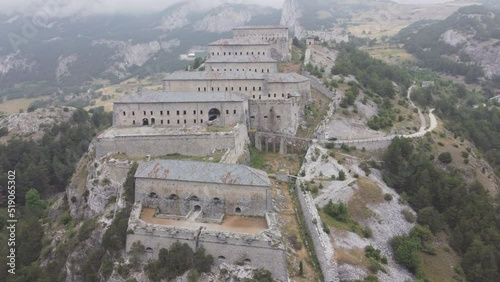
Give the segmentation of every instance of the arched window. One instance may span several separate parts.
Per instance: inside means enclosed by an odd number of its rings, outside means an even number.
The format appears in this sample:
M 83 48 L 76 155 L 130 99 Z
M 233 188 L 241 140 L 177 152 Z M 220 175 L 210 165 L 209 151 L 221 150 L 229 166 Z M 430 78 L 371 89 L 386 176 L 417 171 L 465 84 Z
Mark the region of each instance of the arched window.
M 209 111 L 209 121 L 213 121 L 219 118 L 221 114 L 219 110 L 215 108 L 214 108 Z
M 178 198 L 179 197 L 175 194 L 171 194 L 167 199 L 172 200 L 177 200 Z
M 199 201 L 199 198 L 198 197 L 193 195 L 194 196 L 189 197 L 189 200 L 192 201 Z
M 200 211 L 201 211 L 201 206 L 199 205 L 195 205 L 194 207 L 194 211 L 197 211 L 195 212 Z
M 251 260 L 247 258 L 248 259 L 244 259 L 243 263 L 246 265 L 247 265 L 251 264 Z
M 153 198 L 158 198 L 158 195 L 154 192 L 150 192 L 152 193 L 149 193 L 148 197 Z
M 224 256 L 220 256 L 219 255 L 218 260 L 223 261 L 227 260 L 226 259 Z

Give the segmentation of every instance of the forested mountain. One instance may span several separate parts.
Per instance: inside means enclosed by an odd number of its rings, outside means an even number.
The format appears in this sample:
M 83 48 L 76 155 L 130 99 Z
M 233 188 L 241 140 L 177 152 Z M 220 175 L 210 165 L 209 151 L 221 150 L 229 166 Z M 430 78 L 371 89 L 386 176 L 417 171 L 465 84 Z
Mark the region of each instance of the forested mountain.
M 490 79 L 500 74 L 500 11 L 476 5 L 462 8 L 445 20 L 438 22 L 419 22 L 404 29 L 399 33 L 398 37 L 404 44 L 406 50 L 415 55 L 420 61 L 421 66 L 445 73 L 464 76 L 467 83 L 477 83 L 480 77 L 484 77 Z
M 50 18 L 48 23 L 38 23 L 36 18 L 19 16 L 0 16 L 0 37 L 7 39 L 0 41 L 0 83 L 3 87 L 0 91 L 0 96 L 19 97 L 31 97 L 51 94 L 61 88 L 65 89 L 72 86 L 79 86 L 95 79 L 107 79 L 116 82 L 128 77 L 177 70 L 183 68 L 189 63 L 178 59 L 179 55 L 190 51 L 192 47 L 201 46 L 222 37 L 229 36 L 228 32 L 234 27 L 246 24 L 276 24 L 280 11 L 276 9 L 254 5 L 236 4 L 227 3 L 209 10 L 200 10 L 193 1 L 185 1 L 158 13 L 136 16 L 121 15 L 105 16 L 80 16 L 61 18 Z

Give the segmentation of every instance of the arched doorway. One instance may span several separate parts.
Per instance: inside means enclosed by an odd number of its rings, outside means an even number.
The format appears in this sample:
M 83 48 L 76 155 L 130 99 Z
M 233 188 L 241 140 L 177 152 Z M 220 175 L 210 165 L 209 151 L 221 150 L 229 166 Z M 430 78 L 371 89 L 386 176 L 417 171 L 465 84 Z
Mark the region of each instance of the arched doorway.
M 151 125 L 155 125 L 155 118 L 152 118 L 151 121 Z
M 201 206 L 199 205 L 195 205 L 194 208 L 195 213 L 196 212 L 201 211 Z
M 153 258 L 153 249 L 149 247 L 145 249 L 146 256 L 146 260 L 154 259 Z
M 235 210 L 236 215 L 237 214 L 241 214 L 241 208 L 237 207 Z
M 143 126 L 148 126 L 149 124 L 149 122 L 147 118 L 144 118 L 143 121 Z
M 213 121 L 219 118 L 221 113 L 218 109 L 214 108 L 209 111 L 209 121 Z

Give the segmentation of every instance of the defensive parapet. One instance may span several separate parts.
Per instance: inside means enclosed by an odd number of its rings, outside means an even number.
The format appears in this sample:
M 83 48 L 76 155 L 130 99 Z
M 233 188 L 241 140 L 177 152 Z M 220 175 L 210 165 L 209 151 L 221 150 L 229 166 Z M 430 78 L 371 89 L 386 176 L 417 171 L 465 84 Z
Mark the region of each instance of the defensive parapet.
M 170 245 L 176 242 L 187 243 L 191 248 L 196 249 L 197 241 L 199 246 L 204 248 L 206 252 L 214 257 L 216 265 L 225 262 L 235 264 L 246 264 L 256 268 L 264 268 L 270 271 L 275 279 L 282 281 L 288 281 L 286 261 L 286 255 L 280 234 L 274 214 L 270 213 L 266 214 L 265 218 L 267 222 L 267 229 L 255 234 L 249 233 L 243 233 L 215 230 L 208 225 L 196 223 L 192 227 L 155 224 L 148 223 L 141 219 L 142 203 L 136 202 L 130 215 L 127 236 L 127 251 L 129 251 L 133 243 L 139 241 L 145 246 L 146 252 L 145 259 L 157 259 L 160 249 L 164 248 L 168 249 Z

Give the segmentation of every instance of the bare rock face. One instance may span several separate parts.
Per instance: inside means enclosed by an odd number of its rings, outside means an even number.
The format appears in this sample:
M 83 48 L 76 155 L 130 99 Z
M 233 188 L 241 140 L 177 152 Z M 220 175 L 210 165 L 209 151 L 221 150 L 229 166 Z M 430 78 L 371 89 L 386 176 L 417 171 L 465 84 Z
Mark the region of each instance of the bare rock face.
M 466 36 L 457 31 L 453 30 L 449 30 L 442 34 L 441 39 L 442 40 L 448 44 L 455 47 L 455 46 L 466 43 L 468 40 Z
M 15 52 L 2 57 L 0 57 L 0 76 L 1 76 L 5 75 L 11 71 L 31 71 L 35 63 L 33 62 L 29 62 L 28 59 L 23 57 L 20 53 L 21 52 Z
M 500 74 L 500 45 L 494 44 L 490 41 L 481 42 L 474 39 L 474 33 L 466 34 L 462 32 L 454 30 L 448 30 L 442 34 L 440 40 L 454 47 L 461 46 L 460 51 L 466 54 L 476 63 L 482 67 L 486 77 L 491 78 L 492 76 Z
M 191 23 L 188 18 L 188 16 L 191 12 L 197 6 L 192 2 L 188 2 L 176 8 L 172 13 L 161 18 L 161 24 L 158 28 L 162 30 L 169 31 L 184 27 Z
M 34 140 L 41 138 L 44 134 L 44 129 L 49 128 L 54 125 L 60 124 L 69 121 L 76 108 L 70 108 L 50 107 L 48 108 L 41 108 L 29 113 L 22 113 L 9 115 L 1 119 L 0 120 L 0 128 L 8 128 L 9 136 L 14 137 L 29 137 Z
M 163 51 L 169 53 L 173 47 L 181 45 L 179 39 L 174 39 L 169 41 L 151 41 L 146 43 L 132 44 L 131 42 L 114 40 L 94 40 L 91 45 L 94 46 L 103 45 L 115 51 L 115 53 L 111 58 L 114 63 L 106 70 L 106 73 L 110 73 L 121 79 L 122 79 L 129 75 L 129 68 L 135 66 L 142 66 L 149 60 L 155 56 L 158 52 Z
M 300 5 L 298 0 L 286 0 L 283 5 L 282 12 L 282 16 L 279 24 L 289 27 L 293 34 L 294 33 L 297 38 L 301 39 L 305 37 L 306 33 L 305 29 L 301 26 L 300 21 L 302 14 Z
M 227 32 L 236 27 L 244 25 L 250 21 L 254 16 L 269 14 L 269 9 L 254 5 L 247 5 L 243 6 L 239 5 L 224 4 L 210 11 L 204 18 L 193 25 L 194 30 L 201 31 L 205 31 L 219 33 Z
M 55 72 L 56 77 L 59 82 L 60 82 L 62 77 L 70 76 L 71 74 L 68 68 L 72 64 L 77 61 L 78 57 L 76 54 L 73 54 L 69 56 L 59 56 L 58 61 L 58 65 Z

